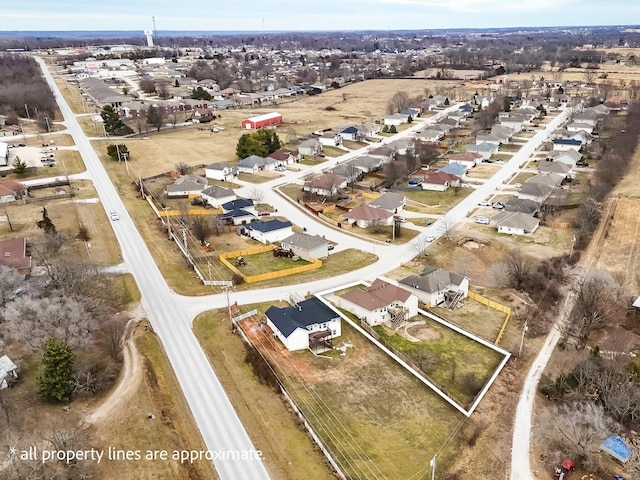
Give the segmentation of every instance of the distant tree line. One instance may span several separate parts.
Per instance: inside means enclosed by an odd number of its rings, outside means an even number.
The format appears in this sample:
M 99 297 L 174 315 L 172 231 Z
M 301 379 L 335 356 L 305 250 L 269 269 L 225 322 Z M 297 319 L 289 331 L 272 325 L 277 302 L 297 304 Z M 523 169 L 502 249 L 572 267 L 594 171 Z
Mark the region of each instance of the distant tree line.
M 33 58 L 23 55 L 4 54 L 0 56 L 0 114 L 8 116 L 9 123 L 16 122 L 18 117 L 28 117 L 32 119 L 38 119 L 48 117 L 50 121 L 54 119 L 56 108 L 55 100 L 44 78 L 38 65 Z

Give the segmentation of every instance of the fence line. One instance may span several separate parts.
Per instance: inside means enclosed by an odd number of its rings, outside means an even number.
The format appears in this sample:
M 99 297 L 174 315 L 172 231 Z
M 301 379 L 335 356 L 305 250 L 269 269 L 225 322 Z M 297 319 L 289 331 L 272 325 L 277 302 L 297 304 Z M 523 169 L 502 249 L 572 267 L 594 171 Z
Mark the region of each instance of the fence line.
M 482 296 L 481 295 L 471 291 L 468 291 L 468 297 L 491 308 L 497 310 L 501 312 L 506 313 L 506 317 L 493 344 L 498 346 L 503 336 L 509 321 L 512 315 L 512 309 L 499 303 Z
M 320 260 L 310 258 L 308 264 L 289 268 L 272 272 L 267 272 L 254 275 L 246 275 L 229 262 L 227 259 L 240 256 L 264 253 L 276 249 L 275 245 L 264 246 L 224 253 L 219 255 L 220 261 L 233 272 L 241 276 L 246 283 L 253 283 L 265 280 L 272 279 L 321 268 L 323 264 Z
M 376 199 L 380 197 L 380 194 L 367 192 L 363 191 L 364 192 L 360 192 L 360 196 L 361 195 L 366 198 L 372 199 Z

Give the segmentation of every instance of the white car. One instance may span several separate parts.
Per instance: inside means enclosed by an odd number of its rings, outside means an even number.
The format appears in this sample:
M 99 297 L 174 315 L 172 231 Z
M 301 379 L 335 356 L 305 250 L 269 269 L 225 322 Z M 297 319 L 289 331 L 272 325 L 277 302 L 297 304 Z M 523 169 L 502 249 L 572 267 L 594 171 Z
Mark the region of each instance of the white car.
M 482 201 L 477 205 L 482 206 L 492 206 L 491 202 L 487 201 Z
M 426 241 L 430 243 L 436 240 L 436 236 L 434 235 L 429 235 L 426 237 Z
M 111 211 L 110 213 L 110 217 L 112 221 L 116 221 L 119 220 L 119 216 L 117 212 L 115 211 Z

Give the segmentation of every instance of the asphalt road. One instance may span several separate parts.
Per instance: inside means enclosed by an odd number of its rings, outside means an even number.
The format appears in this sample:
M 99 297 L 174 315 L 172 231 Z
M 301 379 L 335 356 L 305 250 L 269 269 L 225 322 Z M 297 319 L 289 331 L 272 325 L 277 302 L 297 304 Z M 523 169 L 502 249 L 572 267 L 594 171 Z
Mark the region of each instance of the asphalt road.
M 125 264 L 134 277 L 141 293 L 143 306 L 153 329 L 160 339 L 173 368 L 205 443 L 207 449 L 215 453 L 214 465 L 220 478 L 224 480 L 246 479 L 251 480 L 268 479 L 269 477 L 262 461 L 256 458 L 255 449 L 236 413 L 189 326 L 191 319 L 183 308 L 184 301 L 173 295 L 156 265 L 145 243 L 140 235 L 88 139 L 87 139 L 41 58 L 35 57 L 40 64 L 65 119 L 65 123 L 77 146 L 104 207 L 107 212 L 114 210 L 118 212 L 120 220 L 112 222 L 114 231 L 121 248 Z M 239 457 L 253 456 L 254 460 L 244 460 Z M 139 448 L 132 444 L 131 449 Z
M 220 294 L 198 297 L 179 296 L 169 289 L 98 158 L 41 59 L 37 58 L 55 95 L 70 133 L 74 139 L 106 211 L 116 210 L 121 220 L 113 223 L 114 231 L 121 247 L 125 264 L 136 280 L 142 295 L 142 303 L 152 325 L 162 342 L 208 449 L 214 451 L 229 451 L 252 452 L 254 448 L 190 328 L 192 319 L 204 310 L 226 307 L 226 297 Z M 302 284 L 231 293 L 231 300 L 243 305 L 288 298 L 292 289 L 301 293 L 324 291 L 351 282 L 374 278 L 396 268 L 412 259 L 417 254 L 413 241 L 403 245 L 375 243 L 347 234 L 321 223 L 297 206 L 285 200 L 272 190 L 276 187 L 366 153 L 371 147 L 365 147 L 297 173 L 290 173 L 277 179 L 249 188 L 259 188 L 264 191 L 265 201 L 277 207 L 278 212 L 299 226 L 306 226 L 309 232 L 339 243 L 346 248 L 354 248 L 377 254 L 379 259 L 369 266 L 334 277 Z M 477 208 L 479 202 L 494 194 L 518 169 L 568 116 L 566 109 L 539 131 L 488 180 L 432 225 L 421 229 L 420 236 L 435 235 L 438 239 L 446 233 L 446 228 L 465 220 L 468 214 Z M 222 479 L 254 479 L 269 478 L 261 461 L 217 460 L 213 463 Z M 532 478 L 528 468 L 529 442 L 517 442 L 514 435 L 513 455 L 522 462 L 519 469 L 525 476 L 511 478 Z M 454 105 L 435 116 L 415 123 L 412 127 L 375 146 L 405 137 L 458 107 Z M 525 409 L 516 419 L 519 435 L 530 435 L 531 409 Z

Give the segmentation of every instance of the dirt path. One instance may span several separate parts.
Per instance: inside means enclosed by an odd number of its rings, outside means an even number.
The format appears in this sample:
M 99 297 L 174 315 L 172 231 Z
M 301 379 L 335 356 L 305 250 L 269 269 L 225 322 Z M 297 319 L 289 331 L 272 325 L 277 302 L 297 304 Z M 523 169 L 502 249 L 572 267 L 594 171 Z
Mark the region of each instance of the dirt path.
M 534 480 L 534 476 L 531 470 L 530 456 L 532 419 L 536 395 L 540 379 L 561 335 L 559 326 L 568 319 L 575 302 L 577 287 L 584 282 L 586 276 L 592 266 L 596 264 L 601 253 L 610 221 L 618 203 L 618 197 L 612 197 L 606 203 L 601 222 L 593 237 L 589 247 L 582 259 L 579 269 L 573 281 L 574 288 L 568 293 L 557 321 L 547 337 L 544 344 L 533 363 L 528 374 L 517 406 L 513 430 L 510 480 Z
M 99 423 L 109 416 L 115 409 L 119 407 L 129 398 L 134 395 L 140 384 L 142 377 L 142 362 L 135 345 L 132 333 L 133 329 L 138 322 L 144 318 L 144 312 L 140 306 L 134 313 L 134 317 L 128 322 L 124 338 L 126 339 L 123 348 L 123 366 L 118 385 L 100 406 L 86 417 L 85 421 L 90 424 Z

